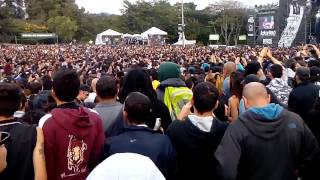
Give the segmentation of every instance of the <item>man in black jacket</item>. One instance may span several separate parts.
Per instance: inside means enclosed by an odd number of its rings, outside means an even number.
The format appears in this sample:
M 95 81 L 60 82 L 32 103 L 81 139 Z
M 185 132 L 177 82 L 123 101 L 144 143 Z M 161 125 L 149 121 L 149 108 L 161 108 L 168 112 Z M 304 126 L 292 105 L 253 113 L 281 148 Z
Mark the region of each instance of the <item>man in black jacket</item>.
M 251 83 L 245 86 L 243 94 L 246 108 L 248 109 L 238 120 L 231 124 L 226 131 L 221 143 L 216 151 L 215 156 L 218 162 L 217 172 L 219 179 L 226 180 L 242 179 L 251 180 L 263 179 L 266 180 L 296 180 L 298 175 L 297 173 L 304 164 L 304 172 L 312 173 L 309 171 L 313 166 L 309 166 L 315 162 L 319 162 L 319 146 L 314 136 L 301 118 L 297 114 L 287 111 L 279 105 L 274 104 L 270 104 L 270 98 L 267 93 L 266 89 L 261 83 Z M 314 177 L 314 179 L 319 179 L 319 177 Z
M 183 121 L 176 120 L 170 125 L 167 131 L 167 135 L 169 136 L 177 151 L 177 170 L 176 179 L 210 179 L 214 178 L 214 174 L 212 171 L 216 164 L 213 155 L 222 138 L 227 127 L 227 123 L 222 122 L 213 115 L 213 110 L 217 107 L 219 94 L 217 89 L 210 82 L 207 82 L 198 84 L 193 91 L 194 95 L 192 101 L 186 105 L 184 107 L 178 118 Z M 192 107 L 194 110 L 194 114 L 190 113 Z
M 313 107 L 316 101 L 319 96 L 319 87 L 318 87 L 309 81 L 310 77 L 310 69 L 306 67 L 301 67 L 297 69 L 295 78 L 297 85 L 292 91 L 289 96 L 288 105 L 288 109 L 291 111 L 296 113 L 301 116 L 301 118 L 305 120 L 308 113 Z
M 110 156 L 117 153 L 124 153 L 128 152 L 133 153 L 140 154 L 150 158 L 155 164 L 167 179 L 172 179 L 175 170 L 176 152 L 169 138 L 165 135 L 159 133 L 151 129 L 145 124 L 146 120 L 151 114 L 151 103 L 150 99 L 146 96 L 138 92 L 134 92 L 129 94 L 124 103 L 124 117 L 128 122 L 129 127 L 125 128 L 124 132 L 120 135 L 109 138 L 105 146 L 105 153 L 106 157 Z

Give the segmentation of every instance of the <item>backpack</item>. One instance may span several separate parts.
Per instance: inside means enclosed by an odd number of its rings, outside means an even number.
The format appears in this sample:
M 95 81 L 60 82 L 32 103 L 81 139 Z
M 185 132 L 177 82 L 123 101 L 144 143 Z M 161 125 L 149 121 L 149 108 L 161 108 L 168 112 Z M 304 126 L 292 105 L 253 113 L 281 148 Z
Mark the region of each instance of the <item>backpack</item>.
M 164 100 L 164 104 L 168 107 L 170 114 L 172 120 L 176 120 L 181 110 L 185 104 L 186 104 L 192 99 L 193 95 L 192 91 L 188 88 L 186 87 L 167 87 L 166 89 L 165 87 Z

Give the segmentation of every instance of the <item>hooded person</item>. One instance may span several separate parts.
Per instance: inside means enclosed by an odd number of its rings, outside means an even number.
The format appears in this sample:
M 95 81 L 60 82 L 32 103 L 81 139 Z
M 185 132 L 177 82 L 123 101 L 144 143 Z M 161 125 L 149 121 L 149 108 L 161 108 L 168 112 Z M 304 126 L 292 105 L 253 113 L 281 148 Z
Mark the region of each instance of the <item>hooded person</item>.
M 174 63 L 170 62 L 165 62 L 160 65 L 158 73 L 160 84 L 157 90 L 157 97 L 160 101 L 164 102 L 167 107 L 168 107 L 170 114 L 172 120 L 176 120 L 177 116 L 180 112 L 184 105 L 192 99 L 192 92 L 188 87 L 187 89 L 186 84 L 180 77 L 180 69 L 178 65 Z
M 90 171 L 99 163 L 102 153 L 105 140 L 102 121 L 98 114 L 84 107 L 78 105 L 74 100 L 79 93 L 80 81 L 75 71 L 63 69 L 56 73 L 53 79 L 53 88 L 52 95 L 57 103 L 57 108 L 53 109 L 48 117 L 43 126 L 45 145 L 44 151 L 45 151 L 47 171 L 49 180 L 66 179 L 84 179 L 88 176 Z
M 247 111 L 242 115 L 234 123 L 230 124 L 215 154 L 218 165 L 216 171 L 218 179 L 225 180 L 241 179 L 252 180 L 258 179 L 273 180 L 282 180 L 284 177 L 288 180 L 296 180 L 298 176 L 297 169 L 302 173 L 307 172 L 312 174 L 314 169 L 319 161 L 319 146 L 316 139 L 302 119 L 296 114 L 289 111 L 278 105 L 270 103 L 270 98 L 265 87 L 260 83 L 254 82 L 245 86 L 243 95 Z M 319 173 L 313 178 L 319 180 Z M 303 172 L 301 167 L 304 167 Z

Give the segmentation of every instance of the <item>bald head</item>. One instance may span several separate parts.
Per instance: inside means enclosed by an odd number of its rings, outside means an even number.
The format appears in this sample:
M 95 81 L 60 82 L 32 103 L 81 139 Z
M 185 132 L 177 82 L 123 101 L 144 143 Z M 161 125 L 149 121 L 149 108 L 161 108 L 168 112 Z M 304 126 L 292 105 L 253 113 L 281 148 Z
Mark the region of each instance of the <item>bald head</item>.
M 229 76 L 231 73 L 236 71 L 236 64 L 233 62 L 228 62 L 224 64 L 224 74 L 225 76 Z
M 245 104 L 247 108 L 256 107 L 262 107 L 268 105 L 270 102 L 270 97 L 268 94 L 266 87 L 262 84 L 258 82 L 254 82 L 247 84 L 244 88 L 243 92 L 243 96 L 245 101 Z

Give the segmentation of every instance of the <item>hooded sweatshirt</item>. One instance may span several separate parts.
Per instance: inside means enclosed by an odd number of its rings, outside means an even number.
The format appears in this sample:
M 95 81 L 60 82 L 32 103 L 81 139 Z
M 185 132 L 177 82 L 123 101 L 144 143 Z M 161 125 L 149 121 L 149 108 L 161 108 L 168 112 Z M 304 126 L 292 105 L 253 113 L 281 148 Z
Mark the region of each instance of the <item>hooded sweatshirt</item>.
M 269 180 L 297 180 L 297 170 L 302 166 L 302 162 L 308 162 L 316 159 L 319 152 L 319 148 L 314 136 L 300 117 L 296 114 L 283 109 L 280 105 L 271 104 L 262 108 L 252 108 L 240 116 L 239 120 L 231 124 L 227 130 L 223 139 L 215 154 L 218 164 L 217 173 L 220 179 L 225 180 L 241 179 L 252 180 L 260 179 Z
M 275 78 L 271 80 L 271 81 L 267 87 L 268 88 L 275 94 L 280 101 L 282 103 L 286 105 L 288 104 L 288 101 L 290 93 L 292 90 L 292 88 L 288 85 L 287 81 L 284 80 L 280 78 Z
M 79 180 L 85 179 L 93 168 L 99 163 L 104 144 L 104 133 L 101 118 L 95 113 L 90 111 L 86 108 L 80 107 L 74 103 L 68 103 L 60 106 L 52 111 L 52 115 L 46 122 L 43 127 L 45 143 L 45 150 L 47 170 L 49 180 L 65 179 L 70 180 L 74 179 Z

